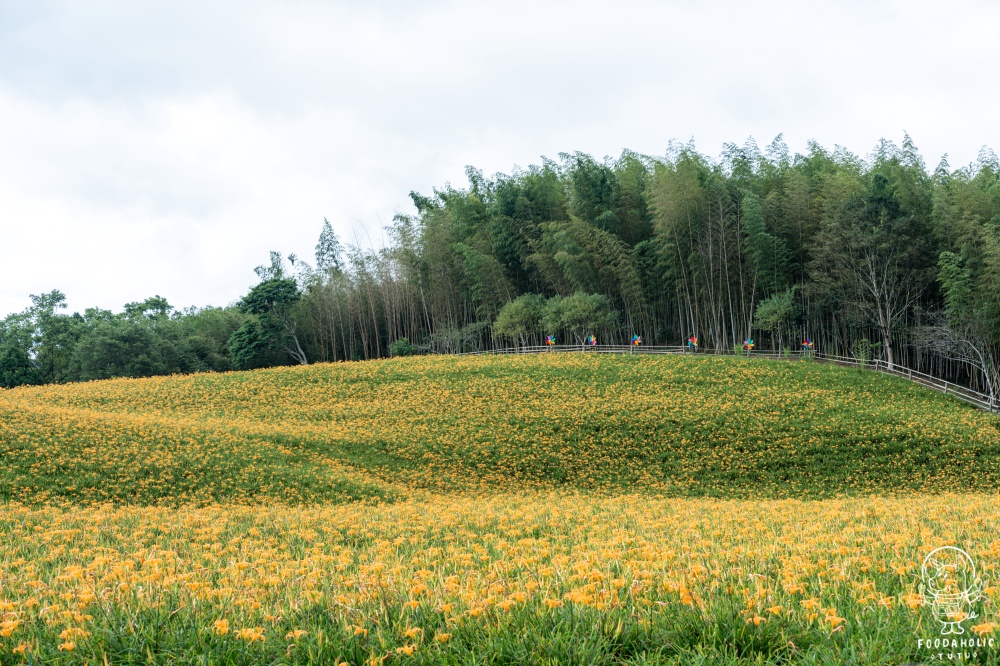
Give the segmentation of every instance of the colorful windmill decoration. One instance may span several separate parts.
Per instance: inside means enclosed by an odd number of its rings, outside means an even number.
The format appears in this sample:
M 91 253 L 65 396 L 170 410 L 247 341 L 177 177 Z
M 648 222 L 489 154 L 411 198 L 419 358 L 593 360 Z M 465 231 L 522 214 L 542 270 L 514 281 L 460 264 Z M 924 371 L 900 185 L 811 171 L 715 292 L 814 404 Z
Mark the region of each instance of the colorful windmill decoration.
M 687 340 L 687 346 L 692 349 L 696 349 L 698 346 L 698 338 L 692 335 Z
M 744 350 L 748 351 L 749 352 L 750 351 L 754 348 L 755 344 L 753 339 L 749 338 L 744 340 Z
M 814 342 L 810 339 L 806 338 L 802 343 L 802 347 L 803 349 L 812 350 L 814 346 Z
M 641 343 L 641 336 L 637 335 L 633 335 L 631 341 L 631 345 L 634 346 L 639 346 Z
M 556 338 L 551 335 L 547 335 L 546 338 L 545 342 L 547 346 L 552 346 L 556 344 Z
M 590 346 L 596 346 L 597 344 L 597 340 L 595 336 L 593 335 L 589 335 L 586 341 Z

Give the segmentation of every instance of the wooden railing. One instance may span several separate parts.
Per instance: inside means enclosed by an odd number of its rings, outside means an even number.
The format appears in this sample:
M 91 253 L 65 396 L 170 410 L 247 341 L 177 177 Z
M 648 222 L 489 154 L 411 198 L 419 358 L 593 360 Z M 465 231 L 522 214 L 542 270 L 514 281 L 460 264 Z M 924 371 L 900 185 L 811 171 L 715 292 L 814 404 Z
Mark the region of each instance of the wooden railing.
M 995 412 L 1000 411 L 1000 402 L 996 397 L 908 368 L 896 365 L 891 368 L 885 360 L 873 359 L 863 364 L 854 358 L 803 350 L 794 351 L 755 350 L 740 354 L 755 358 L 798 360 L 809 358 L 822 362 L 845 366 L 858 367 L 906 379 L 928 388 L 942 392 L 986 411 Z M 700 349 L 696 351 L 684 346 L 581 345 L 554 345 L 550 346 L 534 346 L 512 347 L 479 352 L 469 352 L 459 355 L 524 354 L 579 352 L 586 353 L 702 355 L 714 355 L 716 350 Z M 732 350 L 726 350 L 726 354 L 732 354 Z

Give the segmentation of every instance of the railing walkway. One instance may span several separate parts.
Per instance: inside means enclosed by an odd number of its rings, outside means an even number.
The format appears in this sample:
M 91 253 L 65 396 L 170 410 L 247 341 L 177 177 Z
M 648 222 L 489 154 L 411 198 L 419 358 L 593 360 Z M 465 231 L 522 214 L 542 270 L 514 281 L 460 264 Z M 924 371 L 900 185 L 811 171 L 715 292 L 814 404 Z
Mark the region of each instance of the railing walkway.
M 811 358 L 817 361 L 844 366 L 861 367 L 885 374 L 904 378 L 928 388 L 942 392 L 989 412 L 1000 412 L 1000 403 L 995 396 L 975 391 L 969 388 L 940 379 L 931 375 L 897 365 L 890 369 L 886 361 L 877 359 L 871 360 L 862 365 L 857 359 L 810 351 L 796 351 L 782 352 L 771 350 L 755 350 L 746 355 L 753 358 L 796 360 Z M 525 354 L 579 352 L 588 353 L 704 355 L 712 355 L 716 351 L 700 349 L 696 352 L 684 346 L 574 345 L 511 347 L 479 352 L 470 352 L 459 355 Z

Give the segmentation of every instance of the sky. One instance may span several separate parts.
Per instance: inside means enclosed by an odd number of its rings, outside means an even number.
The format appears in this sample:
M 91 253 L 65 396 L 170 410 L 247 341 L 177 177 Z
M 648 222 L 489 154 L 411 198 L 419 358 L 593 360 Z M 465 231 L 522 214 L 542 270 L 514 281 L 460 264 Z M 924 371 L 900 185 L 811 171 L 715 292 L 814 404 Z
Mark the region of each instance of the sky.
M 700 152 L 717 157 L 725 143 L 754 139 L 763 147 L 781 133 L 792 152 L 805 152 L 809 140 L 867 155 L 883 137 L 899 143 L 907 131 L 932 170 L 946 153 L 953 169 L 974 161 L 984 144 L 1000 150 L 1000 90 L 995 83 L 1000 54 L 1000 3 L 967 1 L 795 2 L 772 1 L 550 2 L 471 2 L 371 1 L 331 2 L 0 0 L 0 316 L 29 307 L 29 294 L 64 291 L 71 312 L 93 306 L 114 310 L 158 293 L 178 307 L 232 304 L 258 280 L 253 271 L 274 250 L 311 259 L 325 217 L 345 243 L 378 248 L 394 215 L 414 213 L 408 194 L 467 184 L 464 167 L 474 164 L 488 175 L 576 151 L 614 158 L 625 149 L 664 156 L 671 140 L 694 143 Z

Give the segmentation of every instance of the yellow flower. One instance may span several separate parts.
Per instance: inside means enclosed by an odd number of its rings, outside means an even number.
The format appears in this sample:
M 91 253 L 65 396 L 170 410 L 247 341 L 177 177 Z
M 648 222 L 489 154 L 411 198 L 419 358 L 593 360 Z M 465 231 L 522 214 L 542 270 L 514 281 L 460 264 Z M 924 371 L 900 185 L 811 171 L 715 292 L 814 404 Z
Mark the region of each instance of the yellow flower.
M 58 651 L 68 651 L 66 652 L 72 651 L 75 647 L 75 642 L 71 641 L 66 641 L 58 646 Z
M 841 625 L 846 622 L 845 618 L 837 616 L 835 612 L 833 613 L 827 613 L 824 618 L 824 622 L 828 623 L 832 629 L 837 629 Z
M 423 629 L 415 627 L 413 627 L 406 630 L 405 635 L 408 638 L 413 639 L 418 637 L 423 634 Z
M 998 624 L 994 622 L 984 622 L 984 623 L 970 627 L 971 631 L 980 637 L 993 632 L 997 628 Z
M 367 636 L 368 630 L 360 626 L 356 625 L 352 625 L 348 628 L 353 630 L 353 635 L 356 636 L 360 635 Z
M 254 627 L 252 628 L 246 628 L 242 629 L 236 634 L 237 638 L 251 642 L 259 641 L 263 642 L 265 640 L 265 636 L 262 627 Z
M 17 619 L 0 622 L 0 637 L 10 637 L 14 631 L 18 628 L 22 621 Z
M 229 622 L 225 619 L 214 621 L 213 626 L 213 632 L 220 636 L 225 635 L 229 632 L 230 628 Z
M 410 644 L 403 646 L 396 649 L 396 653 L 402 655 L 410 656 L 416 651 L 416 647 Z
M 27 651 L 28 647 L 28 643 L 22 643 L 12 649 L 12 653 L 19 654 L 23 654 Z
M 960 622 L 968 617 L 968 613 L 961 611 L 955 611 L 947 614 L 949 621 L 956 622 Z
M 61 632 L 59 636 L 62 640 L 67 640 L 75 638 L 84 638 L 90 635 L 89 633 L 82 629 L 74 627 L 70 627 Z
M 435 635 L 435 640 L 442 643 L 446 643 L 451 640 L 453 634 L 447 633 L 440 633 Z
M 286 634 L 286 639 L 291 640 L 297 640 L 303 636 L 307 635 L 307 631 L 300 629 L 296 629 Z

